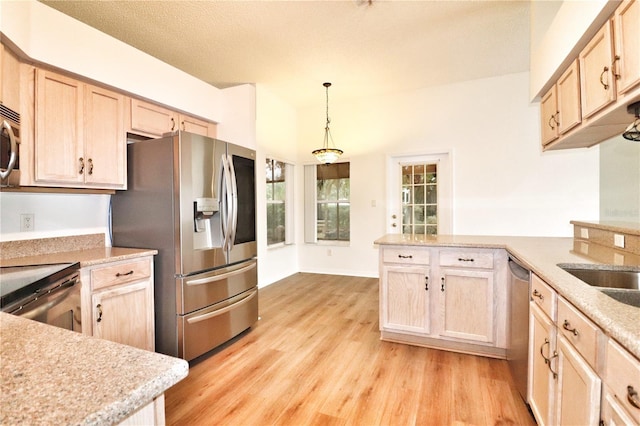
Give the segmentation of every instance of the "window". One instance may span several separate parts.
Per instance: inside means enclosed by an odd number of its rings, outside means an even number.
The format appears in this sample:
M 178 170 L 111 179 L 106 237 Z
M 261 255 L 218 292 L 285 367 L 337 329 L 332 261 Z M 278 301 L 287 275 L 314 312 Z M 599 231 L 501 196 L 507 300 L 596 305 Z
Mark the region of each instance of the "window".
M 292 242 L 292 237 L 293 225 L 288 223 L 293 220 L 292 207 L 292 202 L 287 203 L 287 199 L 292 200 L 292 186 L 290 183 L 293 177 L 293 166 L 287 163 L 267 158 L 266 161 L 266 190 L 267 212 L 267 245 L 288 244 Z
M 335 164 L 305 166 L 305 242 L 332 241 L 350 241 L 350 194 L 349 163 L 333 163 Z
M 402 217 L 402 234 L 420 234 L 435 235 L 438 233 L 437 174 L 437 164 L 413 164 L 401 166 L 401 177 L 402 187 L 401 191 Z

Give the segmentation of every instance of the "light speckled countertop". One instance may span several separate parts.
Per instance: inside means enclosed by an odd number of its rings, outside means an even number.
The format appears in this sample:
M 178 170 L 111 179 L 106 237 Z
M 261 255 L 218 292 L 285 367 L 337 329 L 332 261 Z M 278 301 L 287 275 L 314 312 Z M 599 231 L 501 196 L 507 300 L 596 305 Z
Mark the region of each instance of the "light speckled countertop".
M 32 256 L 27 256 L 8 259 L 0 260 L 0 266 L 5 267 L 31 265 L 51 264 L 73 262 L 80 262 L 80 267 L 85 267 L 104 263 L 136 258 L 138 257 L 157 254 L 157 250 L 151 249 L 119 248 L 120 247 L 101 247 L 79 250 L 57 252 Z
M 506 250 L 550 285 L 562 296 L 569 301 L 601 328 L 605 333 L 619 342 L 640 360 L 640 308 L 627 305 L 617 301 L 585 283 L 557 266 L 559 264 L 587 264 L 594 268 L 604 265 L 618 265 L 640 270 L 640 256 L 619 252 L 593 244 L 576 241 L 572 238 L 487 236 L 462 236 L 452 235 L 426 236 L 413 236 L 397 234 L 389 234 L 378 239 L 373 243 L 381 245 L 414 245 L 423 246 L 501 248 Z
M 0 395 L 0 424 L 110 425 L 117 424 L 188 375 L 188 363 L 183 360 L 88 336 L 4 313 L 0 313 Z

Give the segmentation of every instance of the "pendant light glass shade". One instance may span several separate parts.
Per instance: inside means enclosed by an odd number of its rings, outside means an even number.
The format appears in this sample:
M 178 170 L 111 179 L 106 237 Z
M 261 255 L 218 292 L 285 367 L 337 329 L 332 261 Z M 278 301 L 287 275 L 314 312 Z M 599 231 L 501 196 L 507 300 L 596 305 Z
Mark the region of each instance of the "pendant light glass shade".
M 635 119 L 625 130 L 622 135 L 625 139 L 637 142 L 640 142 L 640 102 L 636 102 L 636 103 L 629 105 L 627 109 L 628 112 L 634 115 Z
M 342 150 L 335 148 L 329 126 L 330 121 L 328 113 L 328 89 L 332 84 L 327 82 L 322 84 L 326 89 L 326 121 L 324 139 L 322 148 L 312 151 L 312 154 L 316 157 L 319 162 L 326 164 L 330 164 L 334 162 L 343 154 Z M 331 143 L 331 148 L 329 145 Z

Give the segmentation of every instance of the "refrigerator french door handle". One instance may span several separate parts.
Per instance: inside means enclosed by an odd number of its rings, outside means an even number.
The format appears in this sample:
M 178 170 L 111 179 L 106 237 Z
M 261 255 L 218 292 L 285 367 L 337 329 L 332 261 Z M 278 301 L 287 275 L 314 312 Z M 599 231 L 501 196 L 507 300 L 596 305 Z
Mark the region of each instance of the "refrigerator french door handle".
M 229 155 L 228 158 L 229 172 L 232 190 L 232 206 L 230 218 L 231 224 L 230 228 L 231 230 L 230 234 L 229 249 L 232 249 L 234 244 L 237 228 L 238 204 L 238 194 L 236 176 L 232 156 Z
M 222 198 L 221 202 L 222 204 L 220 209 L 221 213 L 221 220 L 223 239 L 222 247 L 225 251 L 231 248 L 232 240 L 231 241 L 232 231 L 231 227 L 232 223 L 232 205 L 233 203 L 231 179 L 229 165 L 228 157 L 226 154 L 222 156 L 222 168 L 221 189 L 220 194 Z

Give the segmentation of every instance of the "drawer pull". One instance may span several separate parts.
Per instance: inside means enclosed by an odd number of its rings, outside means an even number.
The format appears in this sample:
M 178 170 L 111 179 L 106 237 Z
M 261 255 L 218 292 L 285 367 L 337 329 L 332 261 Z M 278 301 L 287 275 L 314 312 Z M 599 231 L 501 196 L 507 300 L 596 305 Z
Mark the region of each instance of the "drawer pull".
M 534 298 L 535 297 L 536 297 L 540 299 L 541 301 L 544 300 L 544 296 L 536 289 L 535 288 L 532 294 Z
M 474 262 L 474 259 L 472 258 L 458 258 L 458 261 L 463 262 Z
M 403 255 L 399 254 L 398 257 L 398 258 L 405 259 L 412 259 L 412 255 Z
M 578 332 L 576 328 L 571 328 L 571 326 L 568 320 L 565 319 L 562 326 L 564 329 L 572 333 L 573 333 L 574 336 L 578 336 Z
M 135 272 L 132 270 L 128 271 L 130 272 L 122 273 L 116 273 L 116 277 L 121 277 L 131 275 Z
M 627 398 L 630 404 L 636 408 L 640 408 L 640 400 L 638 396 L 638 392 L 636 391 L 635 390 L 633 386 L 627 386 Z

